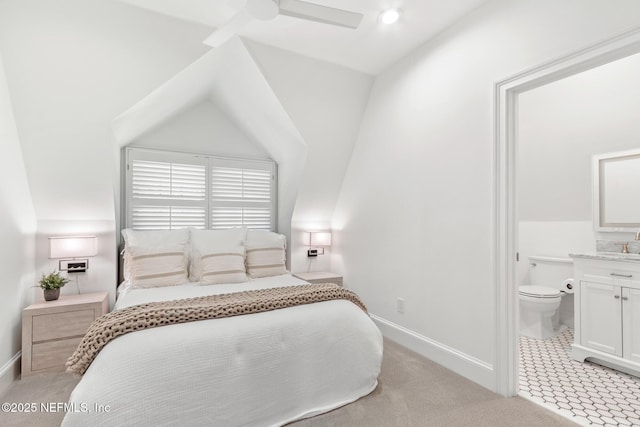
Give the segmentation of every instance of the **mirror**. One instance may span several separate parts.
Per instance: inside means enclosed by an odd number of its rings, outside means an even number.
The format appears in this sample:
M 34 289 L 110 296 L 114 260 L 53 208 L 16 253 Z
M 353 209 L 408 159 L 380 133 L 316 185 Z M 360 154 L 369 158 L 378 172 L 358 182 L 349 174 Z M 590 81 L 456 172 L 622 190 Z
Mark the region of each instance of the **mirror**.
M 593 177 L 594 203 L 593 207 L 594 221 L 594 227 L 596 231 L 640 231 L 640 149 L 628 151 L 597 155 L 593 156 Z

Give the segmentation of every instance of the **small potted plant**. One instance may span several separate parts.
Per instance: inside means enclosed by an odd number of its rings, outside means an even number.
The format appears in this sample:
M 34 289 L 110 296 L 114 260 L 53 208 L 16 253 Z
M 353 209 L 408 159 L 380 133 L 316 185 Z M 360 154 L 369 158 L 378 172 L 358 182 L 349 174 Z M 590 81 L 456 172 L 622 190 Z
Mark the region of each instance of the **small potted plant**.
M 54 271 L 47 275 L 43 273 L 41 278 L 39 282 L 39 286 L 44 290 L 44 297 L 45 301 L 53 301 L 58 299 L 60 292 L 60 288 L 64 286 L 69 282 L 68 278 L 62 276 L 61 273 Z

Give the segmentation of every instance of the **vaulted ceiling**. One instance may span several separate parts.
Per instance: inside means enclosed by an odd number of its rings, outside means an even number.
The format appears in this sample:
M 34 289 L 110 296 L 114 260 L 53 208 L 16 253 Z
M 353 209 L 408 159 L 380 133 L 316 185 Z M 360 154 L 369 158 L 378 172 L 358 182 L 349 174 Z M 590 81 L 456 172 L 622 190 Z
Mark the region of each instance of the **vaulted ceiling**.
M 256 41 L 367 73 L 376 75 L 408 53 L 454 23 L 463 16 L 488 0 L 457 0 L 453 1 L 433 0 L 309 0 L 317 4 L 361 13 L 365 16 L 356 30 L 280 15 L 270 21 L 253 20 L 239 29 L 238 35 Z M 125 3 L 184 20 L 206 25 L 215 28 L 222 26 L 232 18 L 236 12 L 228 0 L 118 0 Z M 380 23 L 378 18 L 381 11 L 392 7 L 402 9 L 400 22 L 387 27 Z

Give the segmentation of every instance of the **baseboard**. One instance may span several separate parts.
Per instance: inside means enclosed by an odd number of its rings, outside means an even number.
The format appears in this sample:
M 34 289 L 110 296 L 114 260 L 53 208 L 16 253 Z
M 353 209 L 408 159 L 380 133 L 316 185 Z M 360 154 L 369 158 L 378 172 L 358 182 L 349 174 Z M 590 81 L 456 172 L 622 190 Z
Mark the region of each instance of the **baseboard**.
M 474 357 L 459 351 L 380 317 L 371 314 L 372 318 L 386 338 L 390 339 L 431 360 L 491 390 L 496 390 L 495 377 L 493 366 Z
M 0 396 L 4 395 L 14 381 L 18 379 L 20 375 L 21 367 L 20 363 L 21 359 L 21 351 L 19 351 L 0 369 Z

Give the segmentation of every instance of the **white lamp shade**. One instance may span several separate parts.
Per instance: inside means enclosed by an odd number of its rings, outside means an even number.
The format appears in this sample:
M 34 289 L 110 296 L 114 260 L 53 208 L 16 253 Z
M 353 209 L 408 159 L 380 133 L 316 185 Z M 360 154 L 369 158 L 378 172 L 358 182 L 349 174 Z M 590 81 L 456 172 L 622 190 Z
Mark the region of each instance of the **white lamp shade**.
M 50 254 L 49 258 L 53 259 L 83 257 L 88 257 L 97 255 L 97 240 L 95 236 L 71 236 L 67 237 L 49 237 Z
M 331 232 L 325 231 L 320 232 L 309 232 L 310 238 L 310 246 L 314 246 L 325 247 L 331 246 Z

